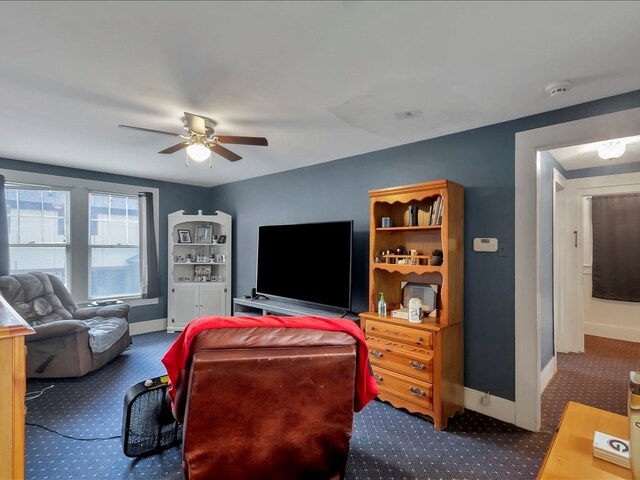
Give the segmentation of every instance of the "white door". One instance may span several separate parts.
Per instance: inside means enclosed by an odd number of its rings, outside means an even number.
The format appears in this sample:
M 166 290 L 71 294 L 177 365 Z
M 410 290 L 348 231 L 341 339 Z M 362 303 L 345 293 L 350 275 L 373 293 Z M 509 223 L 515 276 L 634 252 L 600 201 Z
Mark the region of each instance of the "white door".
M 182 330 L 191 321 L 200 317 L 200 304 L 199 285 L 189 284 L 183 285 L 175 285 L 173 296 L 173 311 L 170 315 L 168 325 L 169 330 L 177 329 Z
M 210 283 L 205 283 L 200 286 L 200 301 L 201 311 L 200 309 L 201 316 L 226 316 L 231 314 L 225 311 L 225 288 L 224 284 Z

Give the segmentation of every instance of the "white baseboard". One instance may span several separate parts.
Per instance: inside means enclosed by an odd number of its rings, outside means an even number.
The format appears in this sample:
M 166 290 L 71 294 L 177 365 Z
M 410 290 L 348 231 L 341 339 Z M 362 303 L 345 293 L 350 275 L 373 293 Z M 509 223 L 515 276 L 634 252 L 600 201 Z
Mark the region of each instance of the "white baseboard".
M 488 416 L 514 425 L 516 421 L 515 408 L 515 402 L 495 396 L 489 394 L 489 400 L 487 406 L 481 403 L 485 393 L 465 387 L 464 390 L 464 408 L 473 411 L 481 413 Z
M 584 334 L 633 342 L 640 342 L 640 329 L 625 327 L 602 324 L 594 323 L 584 323 Z
M 167 321 L 166 317 L 161 319 L 157 319 L 139 322 L 129 323 L 129 329 L 130 335 L 137 335 L 159 331 L 166 330 L 167 328 Z
M 557 371 L 557 357 L 555 356 L 551 358 L 551 359 L 541 372 L 540 378 L 541 388 L 541 392 L 544 392 L 549 383 Z

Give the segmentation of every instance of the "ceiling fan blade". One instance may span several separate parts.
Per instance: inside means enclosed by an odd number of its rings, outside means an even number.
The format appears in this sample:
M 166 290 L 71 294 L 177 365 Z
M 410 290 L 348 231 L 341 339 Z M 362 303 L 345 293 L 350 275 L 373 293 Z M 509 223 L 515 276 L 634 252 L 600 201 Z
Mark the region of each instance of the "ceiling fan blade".
M 216 135 L 218 141 L 222 143 L 239 144 L 247 145 L 264 146 L 268 146 L 268 142 L 266 138 L 262 137 L 235 136 L 234 136 Z
M 163 150 L 157 153 L 164 154 L 171 154 L 176 152 L 187 147 L 192 143 L 189 142 L 181 142 L 181 143 L 174 145 Z
M 202 135 L 206 135 L 205 126 L 205 122 L 204 118 L 187 112 L 184 112 L 188 127 L 191 131 L 197 134 Z
M 222 156 L 228 160 L 233 162 L 241 159 L 242 157 L 220 145 L 216 144 L 210 144 L 209 147 L 212 151 Z
M 117 126 L 127 128 L 145 131 L 149 132 L 162 134 L 176 136 L 181 136 L 181 134 L 179 133 L 175 133 L 157 130 L 139 127 L 130 126 L 126 125 L 119 125 Z

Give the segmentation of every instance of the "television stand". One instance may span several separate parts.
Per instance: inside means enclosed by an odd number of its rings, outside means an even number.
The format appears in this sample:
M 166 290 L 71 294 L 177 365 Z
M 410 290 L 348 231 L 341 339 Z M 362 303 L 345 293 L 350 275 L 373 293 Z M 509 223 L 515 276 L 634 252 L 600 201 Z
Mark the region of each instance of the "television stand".
M 252 298 L 233 298 L 233 316 L 263 316 L 267 315 L 294 316 L 315 316 L 329 318 L 343 318 L 358 322 L 358 317 L 350 312 L 342 312 L 338 310 L 333 310 L 321 307 L 317 307 L 304 305 L 294 302 L 261 297 Z

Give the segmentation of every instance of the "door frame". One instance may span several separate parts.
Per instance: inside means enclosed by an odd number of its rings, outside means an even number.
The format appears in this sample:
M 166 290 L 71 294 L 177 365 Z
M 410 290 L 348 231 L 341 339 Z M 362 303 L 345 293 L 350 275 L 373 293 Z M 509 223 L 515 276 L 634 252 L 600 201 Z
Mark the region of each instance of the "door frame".
M 567 199 L 568 194 L 566 178 L 554 167 L 553 175 L 553 294 L 554 354 L 554 374 L 557 369 L 557 351 L 566 351 L 566 341 L 567 329 L 565 313 L 565 299 L 567 271 L 565 262 L 568 239 L 566 227 L 568 218 Z
M 515 425 L 533 431 L 539 431 L 541 424 L 541 395 L 540 360 L 541 356 L 540 317 L 538 306 L 539 291 L 538 287 L 540 248 L 538 233 L 539 198 L 537 194 L 539 180 L 537 168 L 538 151 L 598 141 L 603 139 L 636 135 L 640 124 L 640 107 L 622 111 L 515 133 L 515 242 L 514 255 L 515 277 Z

